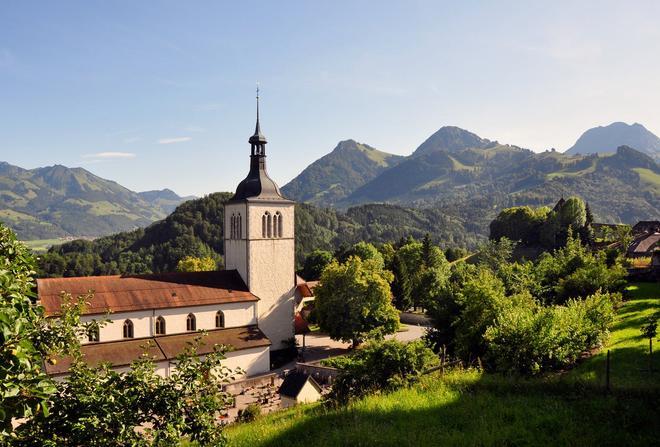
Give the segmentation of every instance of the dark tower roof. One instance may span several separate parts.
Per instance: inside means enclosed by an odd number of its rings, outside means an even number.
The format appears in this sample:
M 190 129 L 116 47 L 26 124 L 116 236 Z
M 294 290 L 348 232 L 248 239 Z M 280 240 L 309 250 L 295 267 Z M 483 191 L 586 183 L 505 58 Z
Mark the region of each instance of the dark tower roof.
M 230 202 L 247 200 L 251 201 L 255 200 L 274 201 L 289 201 L 281 195 L 278 185 L 268 176 L 266 168 L 266 159 L 265 146 L 267 143 L 266 137 L 261 133 L 259 115 L 259 91 L 257 88 L 257 119 L 254 133 L 248 140 L 251 146 L 250 163 L 250 170 L 246 178 L 239 183 L 234 196 L 230 200 Z

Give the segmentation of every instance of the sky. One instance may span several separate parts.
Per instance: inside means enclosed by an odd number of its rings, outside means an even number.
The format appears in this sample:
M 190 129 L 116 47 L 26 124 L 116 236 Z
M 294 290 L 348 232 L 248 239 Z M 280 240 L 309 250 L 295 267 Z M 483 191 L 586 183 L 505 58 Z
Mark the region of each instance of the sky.
M 232 190 L 248 171 L 249 137 L 254 131 L 256 82 L 261 86 L 261 127 L 269 142 L 267 148 L 269 173 L 282 187 L 309 164 L 332 150 L 339 141 L 351 138 L 384 151 L 407 155 L 443 125 L 456 125 L 489 139 L 542 151 L 553 147 L 565 151 L 588 128 L 617 121 L 638 122 L 660 135 L 660 2 L 616 1 L 496 1 L 261 1 L 0 1 L 0 160 L 26 168 L 58 164 L 78 166 L 137 191 L 170 188 L 182 196 Z

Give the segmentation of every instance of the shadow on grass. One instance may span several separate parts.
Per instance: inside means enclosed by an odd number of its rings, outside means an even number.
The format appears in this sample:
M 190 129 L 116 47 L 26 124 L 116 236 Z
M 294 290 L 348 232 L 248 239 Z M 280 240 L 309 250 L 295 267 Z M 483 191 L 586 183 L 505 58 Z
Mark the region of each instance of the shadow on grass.
M 452 384 L 439 385 L 438 389 L 430 387 L 416 393 L 406 389 L 377 399 L 372 397 L 340 410 L 328 410 L 318 407 L 304 414 L 290 427 L 277 433 L 274 437 L 260 441 L 252 440 L 246 445 L 261 446 L 421 446 L 456 445 L 514 445 L 518 446 L 559 445 L 609 445 L 614 446 L 651 445 L 660 438 L 660 415 L 658 394 L 635 396 L 624 394 L 607 396 L 588 390 L 533 381 L 484 376 L 482 380 L 468 385 Z

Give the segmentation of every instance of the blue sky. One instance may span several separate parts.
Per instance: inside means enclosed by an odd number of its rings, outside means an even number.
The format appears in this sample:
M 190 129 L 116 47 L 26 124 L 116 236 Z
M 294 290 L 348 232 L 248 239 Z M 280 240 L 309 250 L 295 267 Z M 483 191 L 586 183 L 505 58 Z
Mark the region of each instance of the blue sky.
M 660 134 L 660 26 L 660 2 L 576 2 L 300 1 L 41 1 L 0 2 L 0 159 L 28 168 L 56 164 L 82 167 L 137 191 L 168 187 L 183 195 L 232 190 L 248 171 L 248 139 L 254 127 L 254 88 L 258 80 L 262 90 L 262 129 L 269 140 L 268 159 L 270 174 L 281 186 L 343 139 L 352 138 L 389 152 L 407 155 L 442 125 L 458 125 L 484 137 L 539 150 L 555 147 L 565 151 L 585 129 L 615 121 L 638 122 Z

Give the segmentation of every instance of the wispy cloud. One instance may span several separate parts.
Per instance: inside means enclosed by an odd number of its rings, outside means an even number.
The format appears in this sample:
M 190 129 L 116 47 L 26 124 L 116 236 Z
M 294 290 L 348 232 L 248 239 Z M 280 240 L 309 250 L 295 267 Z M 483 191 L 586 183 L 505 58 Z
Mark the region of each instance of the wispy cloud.
M 162 138 L 157 141 L 158 144 L 173 144 L 185 142 L 192 140 L 192 137 L 178 137 L 174 138 Z
M 136 157 L 136 153 L 124 152 L 99 152 L 97 153 L 85 154 L 81 157 L 88 159 L 131 159 Z

